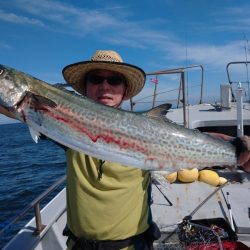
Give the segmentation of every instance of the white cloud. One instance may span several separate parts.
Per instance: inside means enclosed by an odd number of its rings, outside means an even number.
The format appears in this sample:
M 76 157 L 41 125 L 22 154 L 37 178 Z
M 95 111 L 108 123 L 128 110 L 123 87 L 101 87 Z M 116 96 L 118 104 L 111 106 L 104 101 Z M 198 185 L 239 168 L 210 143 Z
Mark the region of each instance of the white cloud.
M 100 10 L 94 10 L 86 8 L 82 8 L 67 4 L 57 1 L 49 1 L 45 0 L 41 1 L 23 0 L 15 0 L 16 6 L 30 14 L 34 15 L 38 18 L 53 22 L 58 25 L 59 24 L 76 31 L 77 30 L 79 35 L 79 30 L 83 31 L 84 34 L 87 31 L 91 31 L 96 28 L 111 27 L 109 28 L 115 27 L 119 24 L 119 20 L 108 14 L 104 11 Z M 111 8 L 108 10 L 117 10 L 121 8 Z M 61 31 L 65 31 L 65 29 L 61 29 Z M 61 27 L 57 27 L 60 29 Z
M 13 0 L 15 7 L 21 9 L 23 13 L 27 13 L 26 17 L 11 13 L 0 12 L 0 19 L 12 22 L 27 24 L 31 24 L 49 27 L 50 31 L 68 33 L 77 36 L 91 36 L 101 40 L 109 44 L 122 45 L 135 48 L 152 50 L 160 53 L 159 58 L 159 63 L 166 64 L 166 62 L 179 63 L 187 61 L 191 63 L 209 65 L 214 68 L 223 67 L 224 71 L 225 64 L 231 61 L 244 59 L 244 50 L 242 41 L 236 41 L 218 45 L 217 44 L 193 43 L 190 41 L 187 48 L 185 46 L 185 41 L 181 40 L 177 33 L 171 33 L 167 30 L 160 30 L 159 27 L 164 27 L 161 19 L 132 21 L 128 18 L 129 8 L 126 6 L 116 6 L 96 9 L 84 8 L 58 1 L 51 1 L 45 0 L 41 1 L 25 0 Z M 248 8 L 239 8 L 237 9 L 224 9 L 219 13 L 215 13 L 214 25 L 210 26 L 208 31 L 224 29 L 232 27 L 232 20 L 228 17 L 233 14 L 235 23 L 249 23 L 248 15 L 243 19 L 242 12 Z M 224 15 L 228 18 L 218 18 Z
M 234 32 L 238 33 L 249 32 L 249 28 L 248 28 L 250 24 L 249 11 L 250 5 L 248 4 L 245 5 L 236 3 L 237 6 L 232 6 L 228 7 L 226 6 L 223 8 L 214 11 L 213 16 L 215 24 L 211 29 L 214 30 L 224 32 L 224 33 L 229 32 Z
M 17 15 L 13 13 L 8 13 L 0 10 L 0 20 L 1 20 L 13 23 L 23 24 L 36 25 L 40 26 L 44 26 L 44 24 L 39 20 L 34 18 L 30 18 L 23 16 Z
M 225 61 L 232 60 L 237 60 L 241 59 L 244 54 L 243 45 L 242 41 L 235 41 L 227 44 L 221 45 L 200 44 L 196 44 L 190 45 L 187 48 L 187 54 L 188 60 L 190 60 L 196 62 L 203 62 L 209 64 L 213 64 L 219 65 L 224 64 Z M 183 60 L 183 62 L 186 58 L 186 54 L 184 53 L 185 49 L 185 47 L 179 44 L 176 44 L 171 47 L 168 48 L 168 52 L 170 53 L 170 57 L 175 58 L 178 60 Z

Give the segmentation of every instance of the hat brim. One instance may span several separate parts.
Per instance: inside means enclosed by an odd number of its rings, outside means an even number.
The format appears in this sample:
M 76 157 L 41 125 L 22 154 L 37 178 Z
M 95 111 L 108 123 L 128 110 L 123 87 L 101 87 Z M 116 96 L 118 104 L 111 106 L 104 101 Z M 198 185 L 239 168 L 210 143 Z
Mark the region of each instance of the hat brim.
M 145 84 L 146 75 L 144 71 L 138 67 L 130 64 L 117 62 L 99 61 L 84 61 L 82 62 L 78 62 L 67 66 L 63 68 L 62 73 L 66 82 L 70 84 L 78 93 L 84 94 L 84 85 L 83 87 L 85 77 L 87 73 L 91 71 L 100 69 L 109 70 L 117 72 L 121 74 L 125 77 L 127 86 L 127 91 L 126 100 L 138 94 L 143 88 Z

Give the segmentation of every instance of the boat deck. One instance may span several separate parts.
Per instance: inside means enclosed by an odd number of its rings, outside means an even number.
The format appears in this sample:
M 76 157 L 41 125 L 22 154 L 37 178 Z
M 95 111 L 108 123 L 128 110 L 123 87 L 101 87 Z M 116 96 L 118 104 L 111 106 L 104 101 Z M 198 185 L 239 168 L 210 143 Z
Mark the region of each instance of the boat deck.
M 231 210 L 234 222 L 234 227 L 239 241 L 250 247 L 250 216 L 247 212 L 250 208 L 250 201 L 245 197 L 250 197 L 250 175 L 240 170 L 234 172 L 230 172 L 223 170 L 218 170 L 218 174 L 228 179 L 230 183 L 218 191 L 193 214 L 192 220 L 221 219 L 225 220 L 229 227 L 231 228 L 230 221 L 230 214 L 227 202 L 227 194 L 230 194 L 230 200 Z M 182 222 L 184 218 L 192 213 L 215 189 L 216 187 L 197 181 L 192 183 L 176 183 L 170 184 L 166 182 L 164 185 L 155 183 L 153 187 L 153 197 L 152 212 L 154 221 L 158 224 L 162 232 L 169 233 L 176 229 L 178 223 Z
M 227 127 L 237 127 L 237 110 L 236 103 L 231 103 L 231 109 L 224 109 L 216 108 L 214 105 L 206 103 L 196 105 L 187 106 L 186 110 L 187 114 L 187 127 L 192 129 L 197 128 L 203 128 L 216 127 L 217 129 L 220 127 L 224 129 Z M 173 121 L 178 124 L 184 124 L 183 115 L 183 108 L 177 109 L 171 109 L 167 114 L 167 118 Z M 250 134 L 250 103 L 244 103 L 243 107 L 243 111 L 244 125 L 246 129 L 246 134 Z
M 152 189 L 152 209 L 153 219 L 158 225 L 162 233 L 162 237 L 156 244 L 155 249 L 167 249 L 162 242 L 165 241 L 164 237 L 167 233 L 172 232 L 176 229 L 177 225 L 211 194 L 216 188 L 209 185 L 198 181 L 191 183 L 175 183 L 171 184 L 166 181 L 161 184 L 154 179 Z M 250 200 L 247 198 L 250 197 L 250 176 L 239 170 L 235 172 L 231 172 L 220 170 L 218 175 L 226 177 L 230 180 L 230 184 L 228 184 L 216 193 L 193 214 L 192 219 L 199 219 L 222 218 L 229 223 L 229 212 L 226 200 L 226 193 L 230 192 L 232 213 L 239 241 L 250 247 L 250 220 L 249 213 L 245 213 L 250 209 Z M 23 249 L 22 250 L 34 249 L 38 250 L 45 249 L 66 249 L 66 237 L 62 236 L 62 232 L 66 224 L 66 193 L 64 188 L 42 211 L 42 223 L 46 226 L 40 235 L 34 235 L 35 223 L 34 219 L 29 222 L 10 242 L 3 250 Z

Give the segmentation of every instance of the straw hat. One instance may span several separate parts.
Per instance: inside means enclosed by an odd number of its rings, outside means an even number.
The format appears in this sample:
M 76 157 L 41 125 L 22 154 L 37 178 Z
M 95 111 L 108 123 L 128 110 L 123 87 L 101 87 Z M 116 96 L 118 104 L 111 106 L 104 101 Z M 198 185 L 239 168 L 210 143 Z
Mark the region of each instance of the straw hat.
M 145 82 L 145 72 L 138 67 L 130 64 L 124 63 L 121 57 L 117 52 L 109 50 L 97 50 L 92 57 L 90 61 L 84 61 L 71 64 L 65 67 L 62 71 L 65 80 L 79 93 L 84 94 L 85 92 L 85 88 L 84 83 L 86 74 L 93 70 L 104 69 L 113 71 L 117 72 L 121 74 L 125 77 L 127 86 L 127 99 L 132 97 L 136 95 L 141 91 L 144 86 Z

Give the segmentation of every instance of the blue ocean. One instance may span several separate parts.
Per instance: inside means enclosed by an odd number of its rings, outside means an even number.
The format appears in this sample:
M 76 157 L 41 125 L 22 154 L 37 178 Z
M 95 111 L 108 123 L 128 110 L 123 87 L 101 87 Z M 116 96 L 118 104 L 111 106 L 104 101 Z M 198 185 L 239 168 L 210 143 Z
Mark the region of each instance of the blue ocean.
M 64 150 L 50 140 L 41 140 L 36 144 L 32 139 L 26 125 L 19 123 L 12 124 L 8 124 L 0 125 L 0 230 L 5 227 L 13 216 L 17 215 L 32 201 L 39 195 L 51 186 L 52 184 L 66 173 L 65 157 Z M 2 235 L 0 235 L 0 249 L 34 216 L 33 209 L 27 215 L 12 226 L 8 227 Z M 62 189 L 62 185 L 46 199 L 42 203 L 42 207 L 58 192 Z

